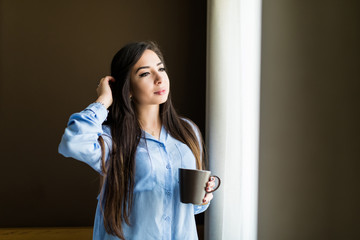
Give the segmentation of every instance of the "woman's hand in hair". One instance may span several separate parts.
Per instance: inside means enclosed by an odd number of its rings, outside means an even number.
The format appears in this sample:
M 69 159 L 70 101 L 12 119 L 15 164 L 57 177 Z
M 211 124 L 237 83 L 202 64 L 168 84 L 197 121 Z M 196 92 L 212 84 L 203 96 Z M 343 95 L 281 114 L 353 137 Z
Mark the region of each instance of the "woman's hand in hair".
M 112 93 L 109 82 L 113 82 L 116 80 L 111 76 L 107 76 L 103 78 L 102 78 L 99 83 L 97 89 L 96 89 L 98 97 L 96 101 L 101 103 L 107 108 L 113 103 Z

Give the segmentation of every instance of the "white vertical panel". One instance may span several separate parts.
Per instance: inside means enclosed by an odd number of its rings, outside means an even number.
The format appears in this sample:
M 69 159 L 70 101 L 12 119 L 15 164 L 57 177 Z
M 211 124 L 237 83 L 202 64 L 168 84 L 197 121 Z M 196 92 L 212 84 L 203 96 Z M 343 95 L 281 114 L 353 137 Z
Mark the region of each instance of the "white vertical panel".
M 208 27 L 207 50 L 207 118 L 206 128 L 207 134 L 206 142 L 208 147 L 210 170 L 222 178 L 223 184 L 219 191 L 214 193 L 215 197 L 206 215 L 205 224 L 205 238 L 209 240 L 231 239 L 255 240 L 257 229 L 257 207 L 258 173 L 259 107 L 260 55 L 260 44 L 261 0 L 208 0 Z

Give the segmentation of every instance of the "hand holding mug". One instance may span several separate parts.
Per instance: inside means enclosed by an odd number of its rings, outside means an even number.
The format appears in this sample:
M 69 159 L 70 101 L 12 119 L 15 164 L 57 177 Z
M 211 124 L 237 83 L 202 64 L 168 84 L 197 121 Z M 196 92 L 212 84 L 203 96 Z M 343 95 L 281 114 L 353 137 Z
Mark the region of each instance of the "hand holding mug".
M 212 176 L 210 171 L 191 169 L 187 169 L 179 168 L 180 184 L 180 198 L 181 202 L 186 203 L 190 203 L 198 205 L 203 205 L 208 203 L 213 197 L 212 192 L 216 191 L 220 186 L 221 182 L 220 178 L 216 176 Z M 218 180 L 218 184 L 215 188 L 215 178 L 219 179 Z
M 206 192 L 205 197 L 203 199 L 203 203 L 204 205 L 209 203 L 213 198 L 213 196 L 212 192 L 216 190 L 217 190 L 217 189 L 220 185 L 219 183 L 216 189 L 215 188 L 215 177 L 210 177 L 209 180 L 206 185 L 206 190 L 205 190 Z

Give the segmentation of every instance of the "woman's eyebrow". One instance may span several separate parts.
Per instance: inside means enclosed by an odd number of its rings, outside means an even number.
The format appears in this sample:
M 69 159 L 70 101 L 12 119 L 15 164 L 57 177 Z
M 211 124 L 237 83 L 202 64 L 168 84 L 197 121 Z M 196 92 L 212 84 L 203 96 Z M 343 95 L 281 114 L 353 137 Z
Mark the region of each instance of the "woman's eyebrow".
M 135 75 L 140 69 L 151 68 L 148 66 L 141 66 L 143 67 L 140 67 L 136 70 Z M 162 62 L 160 62 L 156 65 L 158 66 L 162 64 Z

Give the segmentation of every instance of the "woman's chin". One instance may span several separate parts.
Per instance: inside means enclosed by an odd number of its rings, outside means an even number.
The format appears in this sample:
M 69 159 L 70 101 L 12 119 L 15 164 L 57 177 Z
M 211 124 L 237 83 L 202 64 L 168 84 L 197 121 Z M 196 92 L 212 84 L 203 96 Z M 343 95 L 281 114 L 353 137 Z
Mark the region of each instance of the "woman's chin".
M 168 96 L 163 96 L 165 97 L 162 97 L 161 101 L 160 99 L 158 104 L 163 104 L 164 103 L 168 100 Z

